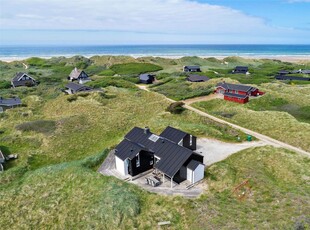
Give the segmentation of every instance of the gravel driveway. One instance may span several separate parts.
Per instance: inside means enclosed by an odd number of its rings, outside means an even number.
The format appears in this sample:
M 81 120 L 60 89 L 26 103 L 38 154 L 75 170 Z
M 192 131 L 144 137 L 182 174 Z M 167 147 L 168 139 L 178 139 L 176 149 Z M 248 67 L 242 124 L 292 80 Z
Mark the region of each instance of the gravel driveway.
M 230 143 L 222 142 L 217 140 L 205 138 L 197 138 L 197 148 L 196 152 L 204 156 L 204 163 L 207 167 L 208 166 L 216 162 L 222 161 L 223 160 L 229 156 L 244 149 L 246 149 L 252 147 L 262 146 L 266 145 L 266 143 L 262 141 L 255 141 L 239 143 Z

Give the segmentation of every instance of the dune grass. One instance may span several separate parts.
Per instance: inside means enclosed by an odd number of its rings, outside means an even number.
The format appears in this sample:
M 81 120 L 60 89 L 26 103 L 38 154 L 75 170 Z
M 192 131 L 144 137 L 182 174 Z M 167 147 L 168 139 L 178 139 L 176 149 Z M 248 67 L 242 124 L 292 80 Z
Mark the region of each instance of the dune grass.
M 157 71 L 162 70 L 162 67 L 149 63 L 127 63 L 123 64 L 116 64 L 110 67 L 110 69 L 114 71 L 116 73 L 122 75 L 138 74 Z
M 87 229 L 91 228 L 100 229 L 155 229 L 159 221 L 171 221 L 170 229 L 204 229 L 208 228 L 221 229 L 237 229 L 252 228 L 267 229 L 292 228 L 309 226 L 309 220 L 306 215 L 309 211 L 309 183 L 310 173 L 309 160 L 286 150 L 269 147 L 260 147 L 241 151 L 221 162 L 214 164 L 206 170 L 206 178 L 203 183 L 208 185 L 204 195 L 195 200 L 187 199 L 178 196 L 172 197 L 153 194 L 142 190 L 136 186 L 119 180 L 115 178 L 101 175 L 95 171 L 107 154 L 109 150 L 81 160 L 57 164 L 26 172 L 17 177 L 16 171 L 9 170 L 0 175 L 0 205 L 2 209 L 0 221 L 1 226 L 8 226 L 12 229 L 48 228 L 52 229 L 79 228 Z M 249 178 L 251 192 L 242 200 L 238 200 L 238 194 L 231 193 L 238 184 Z

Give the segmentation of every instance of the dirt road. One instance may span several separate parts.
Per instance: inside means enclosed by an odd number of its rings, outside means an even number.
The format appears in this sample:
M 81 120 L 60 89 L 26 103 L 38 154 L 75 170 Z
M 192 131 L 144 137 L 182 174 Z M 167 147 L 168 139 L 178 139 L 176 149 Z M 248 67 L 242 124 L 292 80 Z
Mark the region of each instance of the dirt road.
M 272 145 L 276 147 L 281 147 L 289 150 L 294 151 L 307 156 L 310 157 L 310 153 L 306 151 L 296 147 L 283 142 L 277 140 L 257 132 L 251 130 L 232 123 L 226 121 L 211 115 L 207 113 L 195 108 L 189 105 L 191 104 L 193 100 L 190 101 L 186 100 L 182 102 L 184 102 L 185 103 L 184 108 L 185 108 L 194 112 L 202 116 L 207 117 L 219 123 L 228 125 L 236 129 L 253 136 L 269 145 Z M 137 85 L 137 87 L 143 90 L 148 91 L 150 90 L 144 85 Z M 176 101 L 166 97 L 166 99 L 172 102 L 176 102 Z

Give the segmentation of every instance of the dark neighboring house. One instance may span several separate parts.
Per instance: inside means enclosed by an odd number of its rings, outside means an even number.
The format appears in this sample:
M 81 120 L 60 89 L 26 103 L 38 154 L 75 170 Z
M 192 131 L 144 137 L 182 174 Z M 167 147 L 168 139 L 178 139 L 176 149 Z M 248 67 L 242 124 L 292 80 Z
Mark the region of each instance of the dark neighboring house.
M 66 88 L 65 92 L 69 94 L 73 94 L 81 92 L 86 92 L 99 91 L 103 91 L 100 89 L 94 89 L 91 87 L 79 84 L 78 84 L 71 82 L 66 85 Z
M 279 75 L 275 76 L 275 79 L 278 80 L 295 80 L 306 81 L 310 81 L 310 78 L 296 76 L 284 75 Z
M 243 95 L 254 96 L 264 94 L 261 92 L 255 87 L 245 85 L 237 84 L 233 84 L 222 82 L 224 83 L 218 83 L 217 85 L 216 92 L 221 94 L 228 93 Z
M 183 72 L 201 72 L 200 66 L 183 66 Z
M 0 113 L 6 110 L 7 109 L 13 108 L 21 105 L 22 104 L 20 98 L 17 97 L 13 98 L 3 99 L 5 98 L 0 97 Z
M 188 81 L 193 82 L 204 82 L 209 80 L 210 79 L 206 76 L 194 75 L 187 75 L 189 76 L 185 79 Z
M 224 100 L 232 101 L 235 102 L 243 104 L 247 103 L 249 101 L 249 97 L 248 95 L 244 95 L 229 93 L 224 93 Z
M 231 72 L 234 74 L 247 74 L 248 72 L 248 67 L 246 66 L 236 66 L 234 70 Z
M 278 71 L 279 76 L 280 75 L 284 75 L 289 74 L 292 72 L 285 70 L 282 70 Z
M 154 134 L 147 128 L 141 129 L 143 128 L 134 127 L 130 132 L 126 134 L 122 142 L 117 145 L 115 149 L 115 159 L 117 171 L 126 176 L 128 175 L 135 176 L 148 170 L 154 169 L 166 176 L 178 183 L 185 180 L 189 180 L 192 184 L 204 178 L 204 173 L 203 156 L 192 151 L 196 148 L 196 137 L 175 128 L 169 126 L 159 135 Z
M 310 70 L 301 70 L 301 73 L 304 74 L 310 74 Z
M 25 86 L 30 87 L 36 85 L 37 85 L 37 81 L 32 77 L 27 74 L 28 73 L 18 72 L 11 81 L 12 88 L 13 87 Z
M 1 165 L 5 162 L 5 158 L 1 150 L 0 151 L 0 172 L 4 170 L 3 165 Z
M 69 76 L 68 75 L 68 80 L 73 81 L 77 81 L 80 83 L 78 84 L 83 84 L 87 82 L 91 81 L 91 80 L 87 74 L 84 72 L 86 71 L 80 70 L 75 67 L 71 72 Z
M 152 84 L 153 83 L 155 79 L 155 75 L 151 74 L 141 74 L 140 73 L 139 78 L 140 83 L 148 84 Z

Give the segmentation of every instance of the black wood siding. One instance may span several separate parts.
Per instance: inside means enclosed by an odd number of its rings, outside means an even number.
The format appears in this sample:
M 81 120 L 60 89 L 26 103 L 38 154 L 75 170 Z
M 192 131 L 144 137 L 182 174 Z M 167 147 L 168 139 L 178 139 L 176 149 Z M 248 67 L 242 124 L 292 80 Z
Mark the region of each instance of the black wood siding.
M 153 168 L 154 162 L 154 155 L 151 153 L 144 151 L 142 151 L 139 153 L 140 157 L 140 165 L 138 168 L 136 165 L 137 160 L 137 156 L 132 159 L 129 164 L 129 173 L 131 176 L 135 176 L 148 170 L 152 168 Z M 153 164 L 151 166 L 150 163 L 152 160 Z
M 187 148 L 192 150 L 196 150 L 197 144 L 196 145 L 197 138 L 194 136 L 192 136 L 192 145 L 190 145 L 190 136 L 189 134 L 187 135 L 183 138 L 183 146 Z

